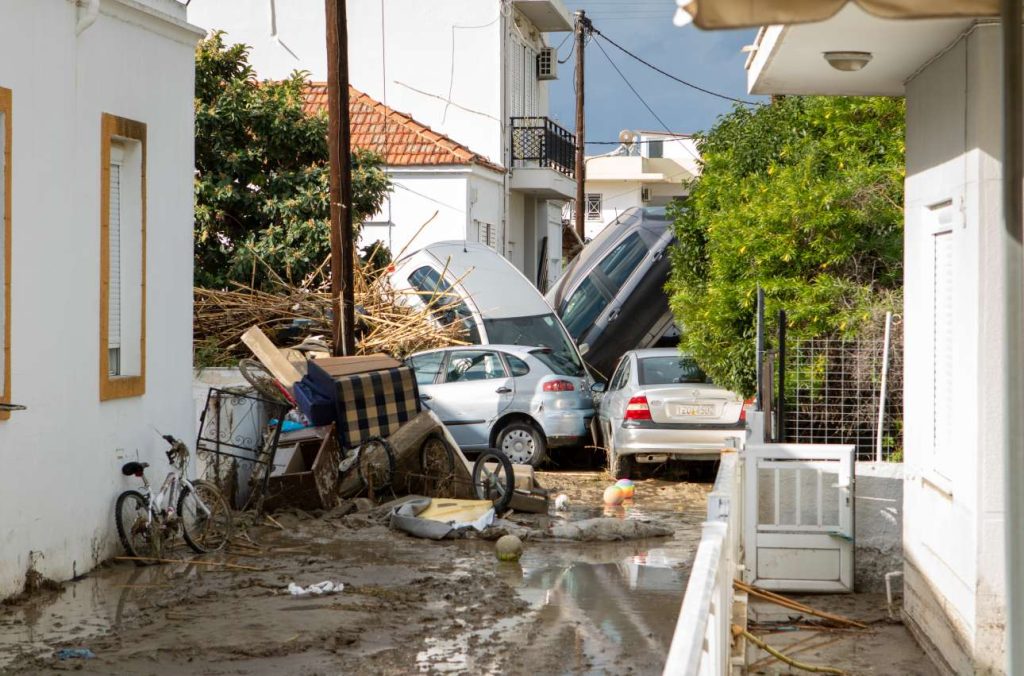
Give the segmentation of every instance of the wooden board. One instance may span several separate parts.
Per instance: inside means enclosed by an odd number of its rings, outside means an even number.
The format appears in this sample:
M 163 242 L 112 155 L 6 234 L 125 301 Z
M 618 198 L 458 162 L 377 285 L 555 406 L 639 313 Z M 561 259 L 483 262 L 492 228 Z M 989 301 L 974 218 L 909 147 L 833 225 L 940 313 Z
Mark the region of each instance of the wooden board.
M 293 385 L 303 377 L 298 371 L 285 357 L 282 353 L 267 337 L 258 326 L 252 326 L 241 337 L 242 341 L 247 345 L 256 357 L 282 385 L 291 390 Z

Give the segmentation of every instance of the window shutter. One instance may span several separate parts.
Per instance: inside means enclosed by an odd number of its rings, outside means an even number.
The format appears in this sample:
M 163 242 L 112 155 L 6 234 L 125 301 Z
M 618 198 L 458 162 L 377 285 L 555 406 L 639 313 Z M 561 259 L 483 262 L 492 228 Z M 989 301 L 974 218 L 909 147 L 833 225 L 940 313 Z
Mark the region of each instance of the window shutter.
M 121 203 L 120 195 L 121 179 L 121 165 L 117 162 L 111 162 L 110 167 L 109 198 L 109 231 L 108 235 L 109 251 L 108 329 L 108 350 L 109 354 L 108 369 L 110 375 L 120 375 L 121 317 Z
M 933 302 L 932 310 L 933 376 L 932 390 L 933 402 L 933 431 L 934 469 L 948 479 L 952 479 L 952 438 L 954 413 L 953 400 L 953 372 L 954 366 L 953 343 L 953 288 L 952 231 L 945 231 L 933 235 Z

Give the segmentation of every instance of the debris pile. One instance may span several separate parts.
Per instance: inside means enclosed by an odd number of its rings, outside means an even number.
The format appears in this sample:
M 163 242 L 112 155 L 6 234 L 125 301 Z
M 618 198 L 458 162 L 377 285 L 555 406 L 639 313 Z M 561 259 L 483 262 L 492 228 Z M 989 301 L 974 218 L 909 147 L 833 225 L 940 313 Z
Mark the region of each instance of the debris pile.
M 227 362 L 248 355 L 248 350 L 240 341 L 241 334 L 254 324 L 270 335 L 298 330 L 303 335 L 321 334 L 331 339 L 333 314 L 329 286 L 322 273 L 295 286 L 279 278 L 271 290 L 263 290 L 240 284 L 228 290 L 194 288 L 194 339 L 196 347 L 214 352 L 219 360 Z M 359 263 L 355 270 L 355 296 L 357 327 L 357 353 L 362 354 L 384 352 L 400 358 L 420 350 L 466 343 L 462 324 L 454 323 L 442 327 L 435 318 L 455 312 L 458 299 L 439 294 L 424 304 L 403 302 L 405 293 L 392 288 L 388 280 L 387 268 L 370 269 Z

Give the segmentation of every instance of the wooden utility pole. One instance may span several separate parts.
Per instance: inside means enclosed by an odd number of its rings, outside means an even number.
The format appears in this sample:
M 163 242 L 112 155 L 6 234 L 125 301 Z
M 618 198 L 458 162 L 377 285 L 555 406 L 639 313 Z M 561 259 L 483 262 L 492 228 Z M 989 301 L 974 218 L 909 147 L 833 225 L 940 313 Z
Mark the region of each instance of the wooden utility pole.
M 331 245 L 331 282 L 332 304 L 335 318 L 334 335 L 334 355 L 353 355 L 355 351 L 354 330 L 354 276 L 350 132 L 349 111 L 349 87 L 346 0 L 326 0 L 326 30 L 328 77 Z
M 585 158 L 585 126 L 584 103 L 584 60 L 585 40 L 591 24 L 582 9 L 575 12 L 575 27 L 576 67 L 575 71 L 576 111 L 575 127 L 576 131 L 576 146 L 575 173 L 577 184 L 575 210 L 575 229 L 580 241 L 584 241 L 586 212 L 585 195 L 585 179 L 586 175 Z

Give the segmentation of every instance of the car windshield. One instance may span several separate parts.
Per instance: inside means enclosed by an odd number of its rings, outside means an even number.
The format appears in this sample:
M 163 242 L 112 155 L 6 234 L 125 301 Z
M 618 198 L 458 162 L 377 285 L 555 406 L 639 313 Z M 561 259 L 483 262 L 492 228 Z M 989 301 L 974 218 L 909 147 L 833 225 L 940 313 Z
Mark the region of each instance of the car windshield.
M 693 358 L 685 356 L 665 356 L 663 357 L 649 357 L 640 359 L 639 380 L 640 385 L 654 385 L 684 383 L 710 383 L 710 381 Z
M 436 270 L 428 266 L 424 266 L 414 271 L 408 278 L 410 283 L 418 292 L 424 303 L 432 304 L 435 316 L 445 326 L 460 322 L 468 335 L 468 342 L 476 344 L 480 342 L 479 331 L 470 311 L 464 302 L 460 300 L 451 287 Z
M 586 374 L 578 354 L 553 314 L 535 316 L 484 320 L 489 343 L 494 344 L 525 345 L 548 349 L 534 351 L 532 354 L 559 375 L 581 377 Z

